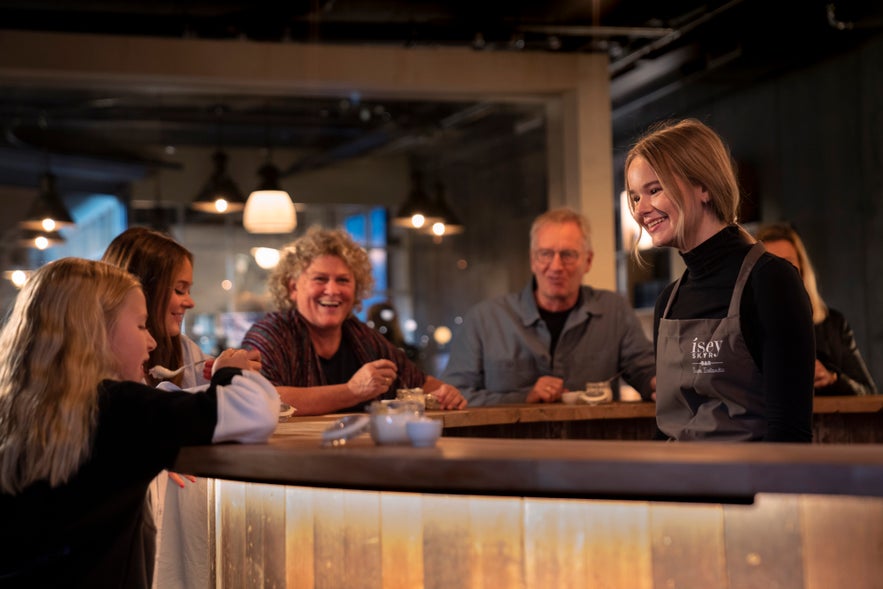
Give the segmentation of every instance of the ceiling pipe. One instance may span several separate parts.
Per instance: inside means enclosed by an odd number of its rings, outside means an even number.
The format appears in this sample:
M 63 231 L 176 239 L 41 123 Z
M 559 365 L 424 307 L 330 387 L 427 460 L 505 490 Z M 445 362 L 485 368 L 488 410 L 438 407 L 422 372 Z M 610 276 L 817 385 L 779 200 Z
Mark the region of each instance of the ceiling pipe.
M 702 25 L 743 2 L 743 0 L 731 0 L 731 1 L 711 11 L 706 13 L 645 46 L 622 57 L 612 62 L 608 68 L 611 78 L 618 75 L 639 60 L 679 39 L 685 34 Z

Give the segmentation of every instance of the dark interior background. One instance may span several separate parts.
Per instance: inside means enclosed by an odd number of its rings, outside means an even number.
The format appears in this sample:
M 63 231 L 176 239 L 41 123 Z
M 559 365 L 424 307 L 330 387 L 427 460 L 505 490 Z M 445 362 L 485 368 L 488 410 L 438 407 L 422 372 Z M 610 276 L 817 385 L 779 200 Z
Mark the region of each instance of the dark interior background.
M 622 188 L 622 158 L 635 137 L 658 119 L 696 116 L 725 136 L 739 165 L 747 202 L 746 222 L 791 221 L 803 235 L 828 304 L 845 312 L 878 385 L 883 383 L 883 139 L 883 7 L 880 2 L 806 0 L 781 7 L 757 0 L 644 2 L 639 0 L 462 2 L 316 0 L 284 3 L 221 1 L 164 2 L 0 1 L 0 29 L 245 40 L 272 43 L 298 42 L 408 46 L 468 46 L 477 51 L 558 51 L 607 53 L 609 60 L 616 191 Z M 6 84 L 0 76 L 0 187 L 32 187 L 48 153 L 59 166 L 59 188 L 70 203 L 94 191 L 113 193 L 132 206 L 131 219 L 143 214 L 131 202 L 130 183 L 172 164 L 154 155 L 157 144 L 210 147 L 221 141 L 231 149 L 283 144 L 296 154 L 280 166 L 288 177 L 373 153 L 405 152 L 431 165 L 459 213 L 473 225 L 495 230 L 466 232 L 440 249 L 428 243 L 412 244 L 410 293 L 415 317 L 426 323 L 449 322 L 482 298 L 520 287 L 528 276 L 525 239 L 500 240 L 500 235 L 525 236 L 530 221 L 543 207 L 545 165 L 543 129 L 526 129 L 513 141 L 495 139 L 500 129 L 509 129 L 536 116 L 530 106 L 411 101 L 360 104 L 357 98 L 180 96 L 159 100 L 138 88 L 112 94 L 89 88 L 60 89 Z M 669 280 L 671 261 L 659 255 L 648 279 Z M 0 223 L 7 244 L 14 220 L 7 215 Z M 461 259 L 476 260 L 468 273 L 456 267 Z

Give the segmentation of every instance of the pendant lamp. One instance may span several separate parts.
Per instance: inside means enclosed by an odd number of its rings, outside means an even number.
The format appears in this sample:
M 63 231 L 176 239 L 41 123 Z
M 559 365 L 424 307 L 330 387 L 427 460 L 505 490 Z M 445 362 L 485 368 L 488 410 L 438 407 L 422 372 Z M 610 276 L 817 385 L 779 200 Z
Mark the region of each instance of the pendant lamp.
M 268 234 L 291 233 L 297 227 L 296 210 L 289 194 L 279 186 L 279 170 L 272 162 L 268 161 L 259 169 L 258 173 L 261 178 L 259 185 L 249 196 L 244 208 L 243 219 L 243 226 L 249 233 Z
M 60 228 L 74 225 L 74 221 L 64 203 L 56 188 L 56 176 L 48 171 L 40 178 L 40 190 L 27 216 L 19 225 L 23 229 L 38 231 L 53 232 Z
M 212 156 L 214 168 L 211 174 L 196 198 L 191 204 L 192 209 L 202 212 L 216 214 L 229 214 L 242 211 L 245 205 L 245 200 L 239 188 L 226 171 L 228 156 L 224 151 L 218 149 Z
M 40 250 L 44 250 L 48 248 L 65 242 L 67 240 L 57 231 L 48 231 L 27 229 L 23 229 L 20 233 L 19 238 L 19 244 L 26 247 Z
M 437 237 L 462 233 L 465 229 L 463 224 L 451 208 L 445 196 L 445 189 L 441 182 L 437 182 L 435 186 L 435 198 L 433 205 L 440 219 L 430 224 L 425 229 L 426 232 Z
M 422 187 L 422 177 L 419 171 L 413 170 L 411 176 L 411 187 L 408 197 L 398 210 L 392 222 L 397 226 L 411 229 L 420 230 L 426 227 L 430 227 L 441 220 L 439 212 Z

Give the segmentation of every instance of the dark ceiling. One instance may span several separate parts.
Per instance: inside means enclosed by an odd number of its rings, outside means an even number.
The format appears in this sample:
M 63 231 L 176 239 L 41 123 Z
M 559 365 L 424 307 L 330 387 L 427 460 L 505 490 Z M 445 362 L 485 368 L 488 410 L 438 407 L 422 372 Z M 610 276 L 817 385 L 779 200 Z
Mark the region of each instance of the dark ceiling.
M 7 29 L 285 42 L 471 47 L 476 51 L 600 52 L 609 55 L 614 140 L 629 136 L 656 118 L 683 109 L 686 90 L 695 102 L 712 93 L 731 92 L 793 68 L 802 67 L 859 43 L 883 23 L 881 2 L 803 0 L 788 4 L 788 12 L 767 0 L 594 0 L 499 1 L 319 0 L 286 2 L 117 0 L 0 0 L 0 28 Z M 400 101 L 365 101 L 355 95 L 330 98 L 298 97 L 174 95 L 159 99 L 147 93 L 5 86 L 0 95 L 0 123 L 5 131 L 0 148 L 0 184 L 30 186 L 44 162 L 33 154 L 50 154 L 56 164 L 74 169 L 100 161 L 123 176 L 164 162 L 144 156 L 146 145 L 235 146 L 283 145 L 302 150 L 304 156 L 282 170 L 288 174 L 379 150 L 405 149 L 418 143 L 415 138 L 439 135 L 446 131 L 480 134 L 534 117 L 527 105 Z M 67 189 L 106 189 L 100 178 L 84 174 L 68 179 Z M 667 104 L 677 96 L 677 108 Z

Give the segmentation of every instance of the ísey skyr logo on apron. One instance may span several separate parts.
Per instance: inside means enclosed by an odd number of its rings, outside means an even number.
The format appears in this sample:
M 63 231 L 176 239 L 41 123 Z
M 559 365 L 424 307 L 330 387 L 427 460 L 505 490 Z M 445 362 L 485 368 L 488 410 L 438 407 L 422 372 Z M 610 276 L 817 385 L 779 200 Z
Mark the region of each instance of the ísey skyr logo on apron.
M 697 336 L 692 340 L 691 357 L 695 361 L 691 363 L 695 374 L 721 373 L 725 371 L 722 360 L 718 360 L 723 347 L 723 339 L 718 340 L 700 341 Z

